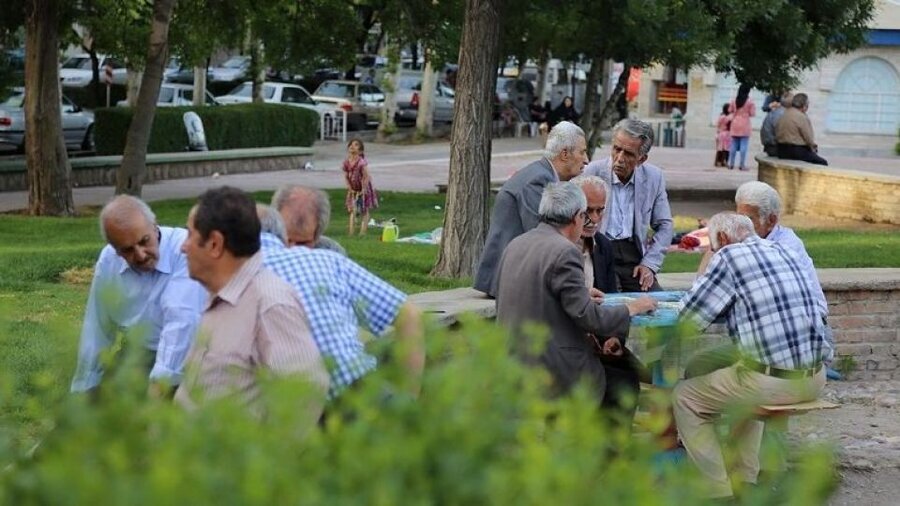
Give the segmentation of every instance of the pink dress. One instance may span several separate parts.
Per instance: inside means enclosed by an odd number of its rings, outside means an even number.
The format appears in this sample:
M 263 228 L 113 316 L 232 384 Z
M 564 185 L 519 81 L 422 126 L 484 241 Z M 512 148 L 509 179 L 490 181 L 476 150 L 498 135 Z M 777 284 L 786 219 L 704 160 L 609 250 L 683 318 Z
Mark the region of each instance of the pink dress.
M 362 188 L 363 171 L 368 166 L 365 157 L 361 155 L 357 159 L 355 163 L 351 163 L 349 158 L 344 161 L 342 168 L 349 180 L 350 186 L 345 202 L 348 212 L 356 212 L 359 214 L 366 214 L 370 209 L 378 207 L 378 202 L 377 195 L 372 184 L 371 174 L 365 189 Z
M 755 106 L 752 100 L 748 96 L 747 100 L 741 108 L 737 108 L 734 100 L 732 100 L 729 106 L 729 111 L 733 117 L 731 123 L 730 133 L 731 137 L 750 137 L 752 129 L 750 118 L 755 115 Z
M 730 126 L 731 116 L 722 114 L 719 117 L 717 124 L 716 147 L 716 151 L 729 151 L 731 142 Z

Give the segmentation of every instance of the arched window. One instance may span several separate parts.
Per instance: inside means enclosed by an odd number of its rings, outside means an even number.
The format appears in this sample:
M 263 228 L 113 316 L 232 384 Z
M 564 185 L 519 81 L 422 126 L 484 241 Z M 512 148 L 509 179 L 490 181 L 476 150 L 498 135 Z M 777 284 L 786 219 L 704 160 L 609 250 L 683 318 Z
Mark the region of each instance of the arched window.
M 891 64 L 881 58 L 871 57 L 863 57 L 853 61 L 842 70 L 829 97 L 827 121 L 827 129 L 832 132 L 896 135 L 900 124 L 900 77 Z
M 722 111 L 722 106 L 727 103 L 736 98 L 739 84 L 732 74 L 719 74 L 710 115 L 710 124 L 715 126 Z M 754 103 L 756 111 L 755 116 L 751 118 L 751 124 L 753 128 L 758 129 L 761 125 L 766 113 L 762 111 L 762 106 L 767 95 L 754 88 L 752 88 L 749 97 Z

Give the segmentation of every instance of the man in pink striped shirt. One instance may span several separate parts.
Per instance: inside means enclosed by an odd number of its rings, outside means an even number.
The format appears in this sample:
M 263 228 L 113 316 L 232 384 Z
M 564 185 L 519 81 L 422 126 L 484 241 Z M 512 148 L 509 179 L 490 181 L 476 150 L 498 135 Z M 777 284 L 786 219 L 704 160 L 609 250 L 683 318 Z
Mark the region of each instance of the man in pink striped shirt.
M 190 276 L 205 286 L 211 295 L 203 315 L 199 332 L 187 359 L 185 376 L 174 399 L 189 410 L 202 401 L 232 396 L 258 416 L 264 415 L 258 378 L 263 371 L 276 376 L 299 376 L 311 385 L 298 399 L 298 407 L 308 412 L 312 424 L 320 417 L 329 382 L 328 375 L 313 339 L 308 321 L 295 289 L 264 267 L 260 250 L 260 225 L 254 201 L 243 191 L 228 186 L 206 191 L 191 211 L 188 220 L 188 236 L 181 249 L 186 254 Z

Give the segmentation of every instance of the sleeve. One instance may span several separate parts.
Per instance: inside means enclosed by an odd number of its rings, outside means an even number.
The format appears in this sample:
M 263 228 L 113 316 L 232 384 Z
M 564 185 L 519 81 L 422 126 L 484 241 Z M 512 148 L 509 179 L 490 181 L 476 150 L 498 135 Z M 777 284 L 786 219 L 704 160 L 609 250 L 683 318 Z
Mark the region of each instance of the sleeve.
M 173 273 L 161 297 L 160 303 L 162 310 L 163 323 L 159 338 L 155 362 L 150 374 L 150 379 L 155 381 L 164 380 L 173 385 L 180 384 L 184 363 L 198 328 L 207 296 L 205 289 L 198 283 L 189 278 L 185 260 Z
M 542 178 L 538 178 L 527 183 L 522 189 L 518 197 L 517 201 L 520 219 L 524 231 L 528 231 L 536 227 L 540 221 L 538 211 L 542 194 L 548 180 Z
M 804 119 L 800 128 L 799 127 L 799 132 L 804 141 L 808 147 L 813 148 L 815 145 L 814 137 L 811 123 L 808 117 L 804 114 Z
M 641 263 L 656 272 L 660 271 L 667 249 L 671 244 L 674 232 L 673 221 L 670 206 L 667 195 L 664 177 L 660 170 L 659 175 L 659 185 L 651 209 L 650 226 L 654 232 L 653 236 L 647 245 Z
M 106 272 L 105 263 L 101 252 L 101 257 L 96 264 L 85 313 L 80 339 L 76 369 L 70 388 L 71 392 L 83 392 L 96 387 L 100 382 L 103 372 L 100 362 L 100 356 L 101 352 L 111 346 L 115 337 L 115 325 L 108 311 L 108 307 L 104 302 L 104 293 L 108 290 L 112 290 L 112 284 Z
M 680 319 L 692 319 L 703 331 L 708 327 L 733 304 L 735 299 L 734 282 L 727 264 L 723 259 L 724 254 L 720 252 L 714 255 L 705 273 L 696 280 L 690 292 L 682 299 L 679 314 Z
M 580 256 L 575 248 L 567 248 L 558 256 L 553 268 L 548 271 L 548 281 L 551 291 L 560 303 L 567 315 L 573 319 L 579 327 L 585 331 L 604 336 L 615 336 L 624 338 L 628 335 L 630 320 L 628 309 L 624 306 L 604 306 L 591 301 L 589 291 L 584 282 L 584 275 Z
M 360 324 L 375 336 L 382 336 L 386 330 L 395 320 L 401 307 L 406 300 L 406 294 L 397 289 L 385 281 L 360 266 L 351 260 L 347 259 L 342 268 L 342 279 L 347 279 L 353 299 L 352 304 Z

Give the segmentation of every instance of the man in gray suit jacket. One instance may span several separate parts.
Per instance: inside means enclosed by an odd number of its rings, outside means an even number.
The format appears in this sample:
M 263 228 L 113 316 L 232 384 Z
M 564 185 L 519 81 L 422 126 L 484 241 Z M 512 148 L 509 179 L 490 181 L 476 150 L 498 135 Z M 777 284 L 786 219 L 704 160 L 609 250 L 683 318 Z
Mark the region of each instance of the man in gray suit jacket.
M 607 355 L 620 356 L 624 353 L 624 341 L 628 334 L 631 316 L 655 310 L 656 300 L 644 296 L 621 306 L 604 306 L 593 300 L 585 283 L 582 255 L 578 246 L 586 218 L 586 199 L 580 187 L 570 182 L 550 183 L 544 191 L 539 207 L 540 225 L 512 240 L 503 254 L 498 272 L 497 320 L 512 330 L 514 337 L 513 352 L 527 362 L 540 364 L 547 368 L 554 380 L 554 395 L 566 394 L 581 378 L 590 381 L 598 393 L 598 401 L 602 402 L 607 386 L 604 368 L 595 351 L 595 343 Z M 528 336 L 522 326 L 531 322 L 549 326 L 550 339 L 540 356 L 533 356 Z M 598 336 L 596 343 L 587 333 Z
M 673 236 L 673 223 L 662 171 L 657 167 L 646 162 L 654 138 L 652 127 L 647 123 L 637 120 L 625 119 L 614 126 L 611 157 L 593 162 L 585 170 L 585 174 L 599 176 L 611 187 L 606 211 L 600 230 L 613 241 L 616 271 L 622 291 L 633 292 L 661 289 L 656 279 Z M 648 232 L 652 228 L 653 236 L 648 239 Z
M 512 239 L 534 228 L 538 223 L 538 209 L 543 189 L 548 183 L 556 181 L 568 181 L 581 173 L 587 161 L 585 134 L 581 128 L 571 122 L 560 122 L 550 131 L 546 144 L 544 158 L 530 164 L 517 172 L 505 182 L 496 198 L 486 241 L 474 280 L 474 288 L 491 296 L 496 297 L 497 269 L 502 253 Z

